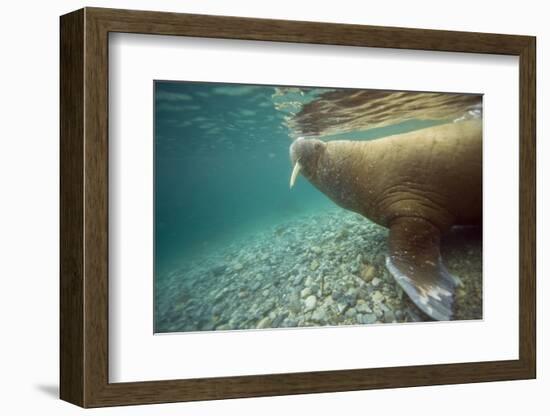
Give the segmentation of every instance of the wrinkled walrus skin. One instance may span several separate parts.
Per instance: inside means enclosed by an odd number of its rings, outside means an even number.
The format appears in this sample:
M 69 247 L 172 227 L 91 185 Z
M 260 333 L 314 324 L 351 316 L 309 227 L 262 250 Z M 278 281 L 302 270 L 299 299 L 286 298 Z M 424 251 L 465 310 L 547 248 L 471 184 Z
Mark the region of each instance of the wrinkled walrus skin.
M 480 119 L 446 124 L 370 141 L 335 141 L 325 142 L 315 139 L 298 139 L 290 146 L 290 158 L 294 168 L 291 186 L 299 171 L 315 186 L 341 207 L 356 212 L 389 229 L 389 252 L 386 258 L 386 267 L 403 289 L 419 308 L 435 320 L 452 320 L 454 292 L 460 281 L 448 272 L 440 257 L 440 238 L 452 225 L 480 225 L 482 215 L 482 125 Z

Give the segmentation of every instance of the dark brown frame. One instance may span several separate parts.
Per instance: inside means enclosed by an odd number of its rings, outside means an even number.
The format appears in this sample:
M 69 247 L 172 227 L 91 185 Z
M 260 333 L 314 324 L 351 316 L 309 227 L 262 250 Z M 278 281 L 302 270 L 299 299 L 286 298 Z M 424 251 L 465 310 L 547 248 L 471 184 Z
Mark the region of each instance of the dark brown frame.
M 60 20 L 61 38 L 61 82 L 60 101 L 61 159 L 60 326 L 60 395 L 62 399 L 83 407 L 91 407 L 325 392 L 524 379 L 536 378 L 535 182 L 536 38 L 528 36 L 443 31 L 246 18 L 91 8 L 86 8 L 62 16 Z M 108 37 L 109 32 L 118 32 L 307 43 L 511 55 L 519 56 L 520 76 L 519 130 L 520 174 L 519 358 L 515 360 L 281 374 L 123 383 L 109 383 L 108 373 Z

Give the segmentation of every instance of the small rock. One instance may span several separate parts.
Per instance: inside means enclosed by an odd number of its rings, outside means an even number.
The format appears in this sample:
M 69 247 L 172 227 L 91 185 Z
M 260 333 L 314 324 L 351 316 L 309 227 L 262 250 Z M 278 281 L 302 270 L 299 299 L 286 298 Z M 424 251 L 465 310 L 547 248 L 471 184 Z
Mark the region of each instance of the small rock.
M 321 248 L 317 246 L 313 246 L 309 249 L 311 249 L 311 251 L 317 254 L 321 253 Z
M 357 296 L 358 295 L 349 293 L 345 295 L 343 299 L 344 299 L 347 304 L 351 307 L 355 307 L 356 305 L 357 300 Z
M 347 308 L 348 308 L 348 304 L 342 303 L 337 303 L 336 306 L 337 312 L 340 314 L 344 313 Z
M 347 318 L 354 319 L 357 314 L 357 312 L 355 308 L 349 308 L 345 313 L 345 317 Z
M 385 298 L 383 294 L 379 291 L 375 291 L 372 295 L 372 297 L 371 297 L 374 303 L 381 303 Z
M 287 317 L 281 324 L 280 326 L 283 327 L 287 328 L 290 327 L 295 327 L 298 325 L 298 321 L 297 320 L 293 318 Z
M 266 317 L 259 321 L 259 322 L 256 327 L 258 329 L 260 329 L 269 328 L 272 322 L 270 318 L 268 317 Z
M 268 313 L 270 311 L 275 307 L 275 301 L 271 299 L 269 299 L 259 306 L 259 310 L 260 310 L 262 314 Z
M 360 277 L 366 282 L 369 283 L 374 278 L 376 270 L 374 266 L 366 264 L 363 268 L 360 273 Z
M 293 278 L 292 283 L 295 287 L 296 286 L 302 283 L 303 279 L 303 275 L 298 275 Z
M 295 291 L 293 291 L 289 296 L 288 305 L 288 309 L 295 314 L 298 314 L 301 310 L 300 296 L 299 292 Z
M 325 308 L 324 308 L 320 307 L 322 308 L 317 308 L 313 313 L 311 319 L 318 322 L 322 322 L 326 321 L 326 312 Z
M 319 262 L 317 260 L 313 260 L 310 265 L 310 270 L 313 271 L 317 270 L 319 266 Z
M 314 309 L 317 303 L 317 300 L 315 296 L 313 295 L 311 295 L 305 299 L 305 313 Z
M 244 290 L 241 290 L 240 292 L 239 290 L 238 297 L 242 299 L 248 297 L 249 295 L 248 291 Z
M 335 301 L 340 301 L 345 295 L 345 293 L 340 289 L 334 289 L 331 294 L 331 298 Z
M 376 322 L 377 321 L 377 317 L 375 314 L 371 313 L 368 313 L 363 315 L 362 323 L 365 324 L 372 324 Z
M 301 298 L 305 298 L 312 294 L 311 288 L 307 287 L 300 292 L 300 296 Z
M 384 311 L 378 306 L 381 304 L 378 304 L 374 306 L 373 311 L 375 315 L 376 315 L 378 319 L 382 319 L 384 315 Z
M 380 285 L 381 281 L 382 280 L 377 277 L 376 277 L 372 279 L 371 283 L 374 287 L 378 287 Z
M 391 323 L 395 321 L 395 315 L 393 311 L 389 310 L 384 312 L 384 322 L 389 323 Z
M 277 315 L 273 320 L 271 324 L 271 327 L 276 328 L 280 326 L 285 318 L 285 314 L 279 314 L 281 315 Z
M 238 271 L 242 270 L 244 266 L 240 263 L 238 262 L 233 265 L 233 269 L 234 271 Z
M 356 306 L 356 310 L 361 313 L 372 313 L 372 309 L 369 307 L 367 303 L 363 302 L 364 303 L 358 303 Z

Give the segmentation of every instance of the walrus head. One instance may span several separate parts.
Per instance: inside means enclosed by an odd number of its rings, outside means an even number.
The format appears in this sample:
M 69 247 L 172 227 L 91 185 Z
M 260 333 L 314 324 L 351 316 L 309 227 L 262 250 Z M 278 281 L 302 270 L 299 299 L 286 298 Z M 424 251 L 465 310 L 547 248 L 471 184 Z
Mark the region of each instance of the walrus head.
M 318 139 L 307 139 L 300 137 L 291 144 L 290 149 L 290 157 L 293 169 L 290 181 L 290 187 L 293 187 L 297 177 L 300 173 L 310 181 L 314 183 L 317 174 L 319 161 L 320 157 L 325 150 L 326 144 Z
M 357 142 L 344 140 L 324 142 L 316 139 L 299 138 L 290 145 L 290 157 L 293 168 L 290 180 L 290 188 L 294 185 L 297 177 L 300 173 L 313 185 L 337 204 L 346 209 L 363 214 L 363 203 L 357 198 L 359 194 L 356 189 L 359 184 L 356 175 L 352 174 L 353 165 L 349 156 L 355 154 L 357 149 Z

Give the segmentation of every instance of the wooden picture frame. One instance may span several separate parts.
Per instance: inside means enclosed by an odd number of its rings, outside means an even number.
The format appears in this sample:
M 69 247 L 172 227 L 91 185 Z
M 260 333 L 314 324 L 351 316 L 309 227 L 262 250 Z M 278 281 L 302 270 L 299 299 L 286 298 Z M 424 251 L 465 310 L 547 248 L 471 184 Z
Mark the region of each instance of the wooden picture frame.
M 342 391 L 536 378 L 535 199 L 535 178 L 536 42 L 534 37 L 526 36 L 412 29 L 247 18 L 91 8 L 86 8 L 62 16 L 60 21 L 61 43 L 60 139 L 61 145 L 60 340 L 60 395 L 62 399 L 83 407 L 93 407 Z M 108 135 L 108 36 L 111 32 L 340 45 L 489 54 L 515 55 L 519 57 L 520 182 L 519 325 L 519 360 L 514 360 L 297 373 L 122 383 L 110 383 L 108 377 Z

